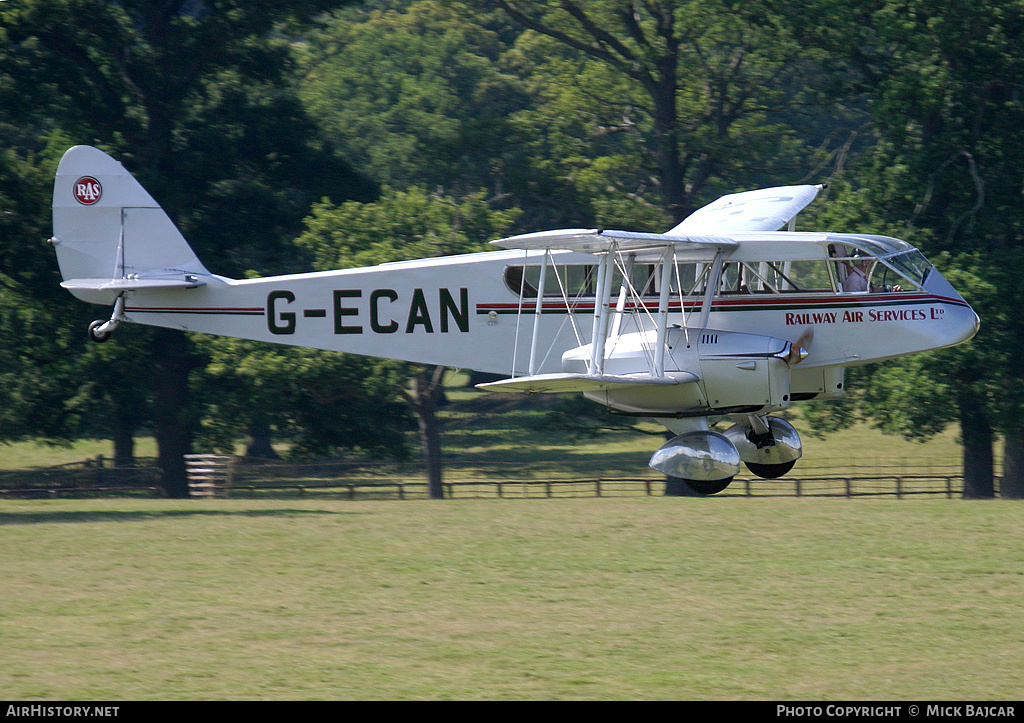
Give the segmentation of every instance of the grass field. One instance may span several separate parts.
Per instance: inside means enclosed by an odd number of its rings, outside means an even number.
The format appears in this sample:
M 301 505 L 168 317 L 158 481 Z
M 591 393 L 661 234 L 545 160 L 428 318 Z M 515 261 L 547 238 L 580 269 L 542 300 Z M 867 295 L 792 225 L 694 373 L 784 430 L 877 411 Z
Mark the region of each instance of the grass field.
M 101 500 L 0 502 L 0 696 L 7 699 L 145 700 L 150 699 L 485 699 L 1014 700 L 1024 688 L 1024 532 L 1017 503 L 999 501 L 634 498 L 608 499 L 407 501 L 403 502 Z
M 592 438 L 581 438 L 550 432 L 537 432 L 530 427 L 542 412 L 530 407 L 507 410 L 479 412 L 471 406 L 456 403 L 440 413 L 445 425 L 442 437 L 447 459 L 469 467 L 477 462 L 491 464 L 499 460 L 508 465 L 535 465 L 558 461 L 592 468 L 607 463 L 608 474 L 633 474 L 644 469 L 652 452 L 664 441 L 663 437 L 627 431 L 605 433 Z M 880 431 L 862 423 L 823 439 L 814 437 L 795 409 L 793 422 L 801 433 L 805 452 L 793 474 L 824 474 L 840 476 L 868 469 L 911 467 L 922 471 L 958 470 L 962 452 L 954 428 L 924 442 L 910 441 Z M 104 440 L 82 439 L 64 447 L 34 442 L 0 443 L 0 471 L 53 466 L 77 462 L 103 455 L 109 459 L 112 455 L 111 442 Z M 153 437 L 142 436 L 136 439 L 136 456 L 152 458 L 157 454 Z M 662 430 L 655 422 L 644 425 L 649 431 Z M 481 398 L 482 393 L 464 392 L 460 394 Z
M 1016 502 L 949 500 L 631 497 L 627 498 L 410 501 L 109 499 L 0 501 L 0 698 L 12 700 L 499 699 L 1014 700 L 1024 688 L 1024 529 Z M 537 464 L 635 474 L 661 440 L 631 431 L 580 440 L 532 429 L 537 407 L 481 408 L 473 392 L 461 391 L 444 411 L 446 454 L 468 466 Z M 957 468 L 960 452 L 954 430 L 924 444 L 908 442 L 860 425 L 824 440 L 804 434 L 803 474 L 853 474 L 873 466 Z M 35 444 L 0 445 L 0 471 L 54 465 L 110 453 L 108 442 L 84 440 L 67 449 Z M 153 456 L 153 440 L 141 438 L 136 454 Z

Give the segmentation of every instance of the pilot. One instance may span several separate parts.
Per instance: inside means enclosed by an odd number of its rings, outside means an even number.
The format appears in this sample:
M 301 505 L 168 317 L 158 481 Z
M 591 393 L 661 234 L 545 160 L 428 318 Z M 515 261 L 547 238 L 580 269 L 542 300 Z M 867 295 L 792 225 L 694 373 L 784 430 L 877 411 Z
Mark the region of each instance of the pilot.
M 871 260 L 865 257 L 858 257 L 848 264 L 848 273 L 843 283 L 843 292 L 865 292 L 869 290 L 869 286 L 868 276 L 870 272 Z
M 901 291 L 901 286 L 897 285 L 892 286 L 872 285 L 869 281 L 873 259 L 869 257 L 858 254 L 852 261 L 847 263 L 849 270 L 846 278 L 843 283 L 843 292 L 865 292 L 869 291 L 873 293 L 884 292 L 896 292 Z

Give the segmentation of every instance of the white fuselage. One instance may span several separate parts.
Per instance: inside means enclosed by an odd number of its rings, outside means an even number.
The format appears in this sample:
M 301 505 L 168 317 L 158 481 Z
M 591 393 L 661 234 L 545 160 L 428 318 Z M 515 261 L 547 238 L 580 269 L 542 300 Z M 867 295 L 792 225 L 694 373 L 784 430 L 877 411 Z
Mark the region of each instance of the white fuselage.
M 210 278 L 207 284 L 193 289 L 138 290 L 127 293 L 125 319 L 145 324 L 517 376 L 527 373 L 533 349 L 535 373 L 563 371 L 562 353 L 590 342 L 595 303 L 594 297 L 544 297 L 538 314 L 536 298 L 522 298 L 503 281 L 506 266 L 524 263 L 523 251 L 497 251 L 352 269 L 238 281 Z M 936 271 L 922 291 L 863 293 L 718 294 L 712 300 L 705 329 L 742 332 L 795 341 L 810 330 L 814 336 L 809 356 L 794 371 L 794 392 L 798 392 L 806 377 L 815 388 L 821 376 L 815 369 L 863 364 L 954 344 L 971 337 L 977 328 L 977 315 Z M 657 300 L 624 304 L 618 324 L 619 336 L 654 330 L 654 321 L 639 306 L 657 307 Z M 687 298 L 682 309 L 677 295 L 670 303 L 668 324 L 680 326 L 680 334 L 697 335 L 701 300 Z M 591 255 L 573 252 L 553 252 L 557 264 L 593 264 Z M 606 355 L 615 356 L 615 338 L 609 339 Z

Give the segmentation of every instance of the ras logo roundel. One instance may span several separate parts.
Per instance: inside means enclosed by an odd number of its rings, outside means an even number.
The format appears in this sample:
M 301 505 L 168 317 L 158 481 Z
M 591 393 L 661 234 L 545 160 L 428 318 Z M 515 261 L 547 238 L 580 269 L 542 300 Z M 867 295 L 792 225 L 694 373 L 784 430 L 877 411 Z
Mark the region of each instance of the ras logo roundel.
M 99 201 L 102 195 L 102 189 L 101 185 L 95 178 L 88 176 L 84 176 L 76 181 L 73 187 L 73 195 L 78 202 L 84 205 L 92 205 Z

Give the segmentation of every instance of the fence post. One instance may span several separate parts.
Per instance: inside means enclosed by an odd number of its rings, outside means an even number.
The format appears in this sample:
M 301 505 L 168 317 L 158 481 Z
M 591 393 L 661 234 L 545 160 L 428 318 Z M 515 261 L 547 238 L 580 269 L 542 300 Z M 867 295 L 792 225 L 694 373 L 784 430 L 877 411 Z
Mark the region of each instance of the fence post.
M 902 499 L 902 477 L 898 475 L 895 478 L 896 493 L 897 499 Z

